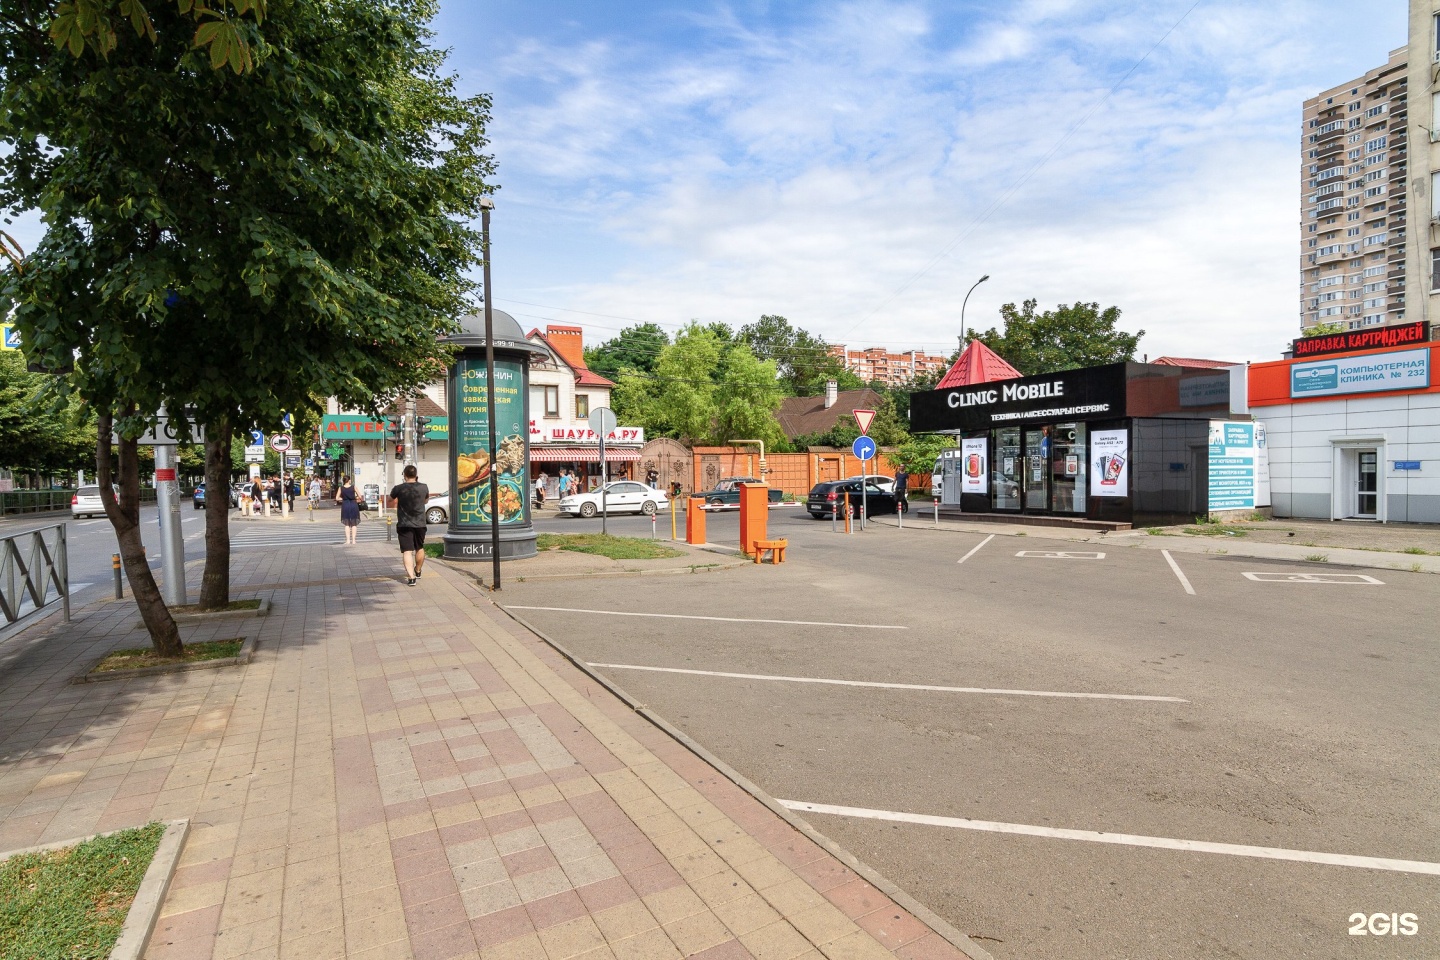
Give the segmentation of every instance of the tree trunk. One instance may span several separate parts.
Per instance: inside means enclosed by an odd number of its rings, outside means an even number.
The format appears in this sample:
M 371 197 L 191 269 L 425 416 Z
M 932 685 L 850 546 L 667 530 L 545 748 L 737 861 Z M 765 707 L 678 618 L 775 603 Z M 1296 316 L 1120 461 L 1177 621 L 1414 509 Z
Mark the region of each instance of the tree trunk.
M 165 657 L 181 657 L 183 649 L 178 629 L 165 603 L 149 565 L 139 526 L 139 470 L 137 441 L 120 439 L 119 445 L 119 504 L 115 500 L 110 437 L 113 425 L 113 414 L 105 413 L 98 416 L 97 460 L 99 492 L 107 515 L 116 533 L 124 570 L 138 609 L 157 653 Z
M 206 486 L 205 525 L 206 555 L 199 604 L 201 610 L 222 610 L 230 603 L 230 543 L 228 526 L 230 505 L 231 471 L 231 440 L 233 427 L 229 417 L 207 425 L 207 441 L 205 445 L 205 482 Z

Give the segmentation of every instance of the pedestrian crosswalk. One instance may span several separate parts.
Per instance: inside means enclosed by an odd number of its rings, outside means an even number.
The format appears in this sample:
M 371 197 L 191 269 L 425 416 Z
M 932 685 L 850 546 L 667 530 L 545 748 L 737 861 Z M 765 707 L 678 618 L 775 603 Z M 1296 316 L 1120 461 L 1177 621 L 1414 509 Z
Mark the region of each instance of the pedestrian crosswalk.
M 345 539 L 343 527 L 334 519 L 324 523 L 312 522 L 297 518 L 289 520 L 273 519 L 233 522 L 229 525 L 231 549 L 268 548 L 282 546 L 343 544 Z M 386 526 L 384 522 L 367 520 L 361 522 L 356 539 L 366 542 L 386 540 Z

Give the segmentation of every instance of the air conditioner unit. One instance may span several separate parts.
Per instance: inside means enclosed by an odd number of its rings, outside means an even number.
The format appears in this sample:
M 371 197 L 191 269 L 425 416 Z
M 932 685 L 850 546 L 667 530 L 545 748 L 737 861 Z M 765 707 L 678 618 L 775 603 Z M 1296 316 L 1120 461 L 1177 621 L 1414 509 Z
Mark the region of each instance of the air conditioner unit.
M 1432 62 L 1436 63 L 1440 63 L 1440 49 L 1437 49 L 1434 54 Z

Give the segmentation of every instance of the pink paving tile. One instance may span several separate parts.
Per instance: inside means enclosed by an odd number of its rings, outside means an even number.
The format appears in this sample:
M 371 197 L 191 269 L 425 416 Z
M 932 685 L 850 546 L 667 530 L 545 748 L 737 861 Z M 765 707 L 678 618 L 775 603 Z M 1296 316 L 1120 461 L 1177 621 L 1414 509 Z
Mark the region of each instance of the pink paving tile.
M 685 884 L 683 878 L 667 863 L 660 863 L 633 871 L 626 871 L 624 875 L 631 887 L 642 897 Z
M 387 805 L 384 809 L 387 817 L 391 819 L 398 819 L 410 816 L 415 814 L 429 812 L 429 802 L 427 798 L 420 798 Z
M 665 861 L 665 856 L 647 840 L 613 850 L 602 845 L 615 865 L 623 872 L 637 871 Z
M 542 930 L 569 921 L 586 914 L 586 908 L 580 897 L 573 891 L 568 891 L 527 904 L 525 908 L 535 929 Z
M 449 871 L 430 874 L 400 883 L 400 896 L 402 905 L 411 906 L 458 894 L 458 890 L 454 877 Z
M 501 857 L 501 861 L 505 865 L 506 871 L 510 877 L 517 877 L 545 869 L 558 866 L 558 862 L 547 847 L 541 846 L 509 854 Z
M 449 871 L 449 863 L 442 850 L 434 850 L 395 860 L 394 865 L 397 880 L 403 882 L 441 871 Z
M 472 802 L 472 795 L 470 789 L 462 787 L 458 789 L 430 796 L 428 800 L 430 809 L 438 810 L 464 803 Z
M 177 869 L 172 880 L 172 886 L 177 889 L 196 886 L 229 878 L 233 858 L 225 858 L 187 866 Z
M 478 802 L 512 792 L 508 782 L 501 778 L 486 784 L 479 784 L 470 788 L 471 797 Z
M 443 827 L 438 830 L 443 846 L 448 847 L 463 843 L 491 835 L 483 821 L 476 819 Z
M 622 875 L 579 887 L 575 890 L 591 914 L 638 899 L 638 896 Z
M 440 929 L 411 934 L 410 938 L 413 960 L 442 960 L 473 953 L 477 948 L 475 939 L 468 921 L 461 921 Z
M 524 775 L 507 780 L 511 789 L 517 792 L 545 786 L 551 783 L 549 775 L 544 772 Z
M 505 909 L 471 921 L 471 928 L 476 942 L 482 950 L 530 934 L 535 928 L 524 905 Z
M 416 904 L 403 904 L 408 928 L 413 940 L 418 934 L 438 930 L 462 922 L 466 923 L 468 936 L 468 916 L 465 911 L 461 897 L 457 894 Z
M 937 934 L 931 933 L 895 951 L 896 955 L 904 960 L 967 960 L 967 955 Z
M 886 907 L 894 908 L 893 902 L 884 894 L 862 879 L 858 878 L 825 890 L 823 895 L 850 918 L 855 919 Z
M 390 844 L 393 857 L 397 860 L 422 853 L 441 851 L 443 845 L 438 831 L 427 831 L 391 840 Z
M 858 875 L 829 856 L 795 868 L 795 872 L 821 893 L 856 879 Z
M 168 943 L 192 940 L 199 938 L 212 938 L 218 926 L 221 910 L 220 904 L 158 919 L 152 938 L 152 944 Z
M 879 909 L 856 919 L 856 923 L 868 932 L 887 948 L 893 951 L 906 944 L 913 942 L 933 933 L 930 928 L 902 909 L 893 907 Z
M 691 955 L 692 960 L 753 960 L 753 955 L 737 940 L 731 940 Z
M 779 860 L 794 869 L 828 856 L 820 847 L 807 838 L 796 834 L 796 838 L 777 845 L 768 846 L 769 851 Z
M 540 825 L 570 818 L 574 816 L 574 809 L 564 800 L 559 800 L 551 803 L 543 804 L 528 809 L 528 813 L 533 823 Z
M 647 836 L 631 821 L 627 820 L 610 826 L 598 827 L 590 826 L 592 834 L 606 851 L 612 853 L 636 844 L 649 842 Z

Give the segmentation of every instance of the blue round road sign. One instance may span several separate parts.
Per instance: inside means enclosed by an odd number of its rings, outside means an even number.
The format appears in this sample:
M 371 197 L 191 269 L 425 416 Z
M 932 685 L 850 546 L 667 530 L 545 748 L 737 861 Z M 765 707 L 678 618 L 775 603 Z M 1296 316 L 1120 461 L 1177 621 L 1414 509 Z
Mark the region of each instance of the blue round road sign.
M 867 461 L 873 458 L 876 452 L 876 445 L 874 441 L 867 436 L 860 436 L 854 442 L 852 446 L 852 451 L 854 456 L 863 461 Z

